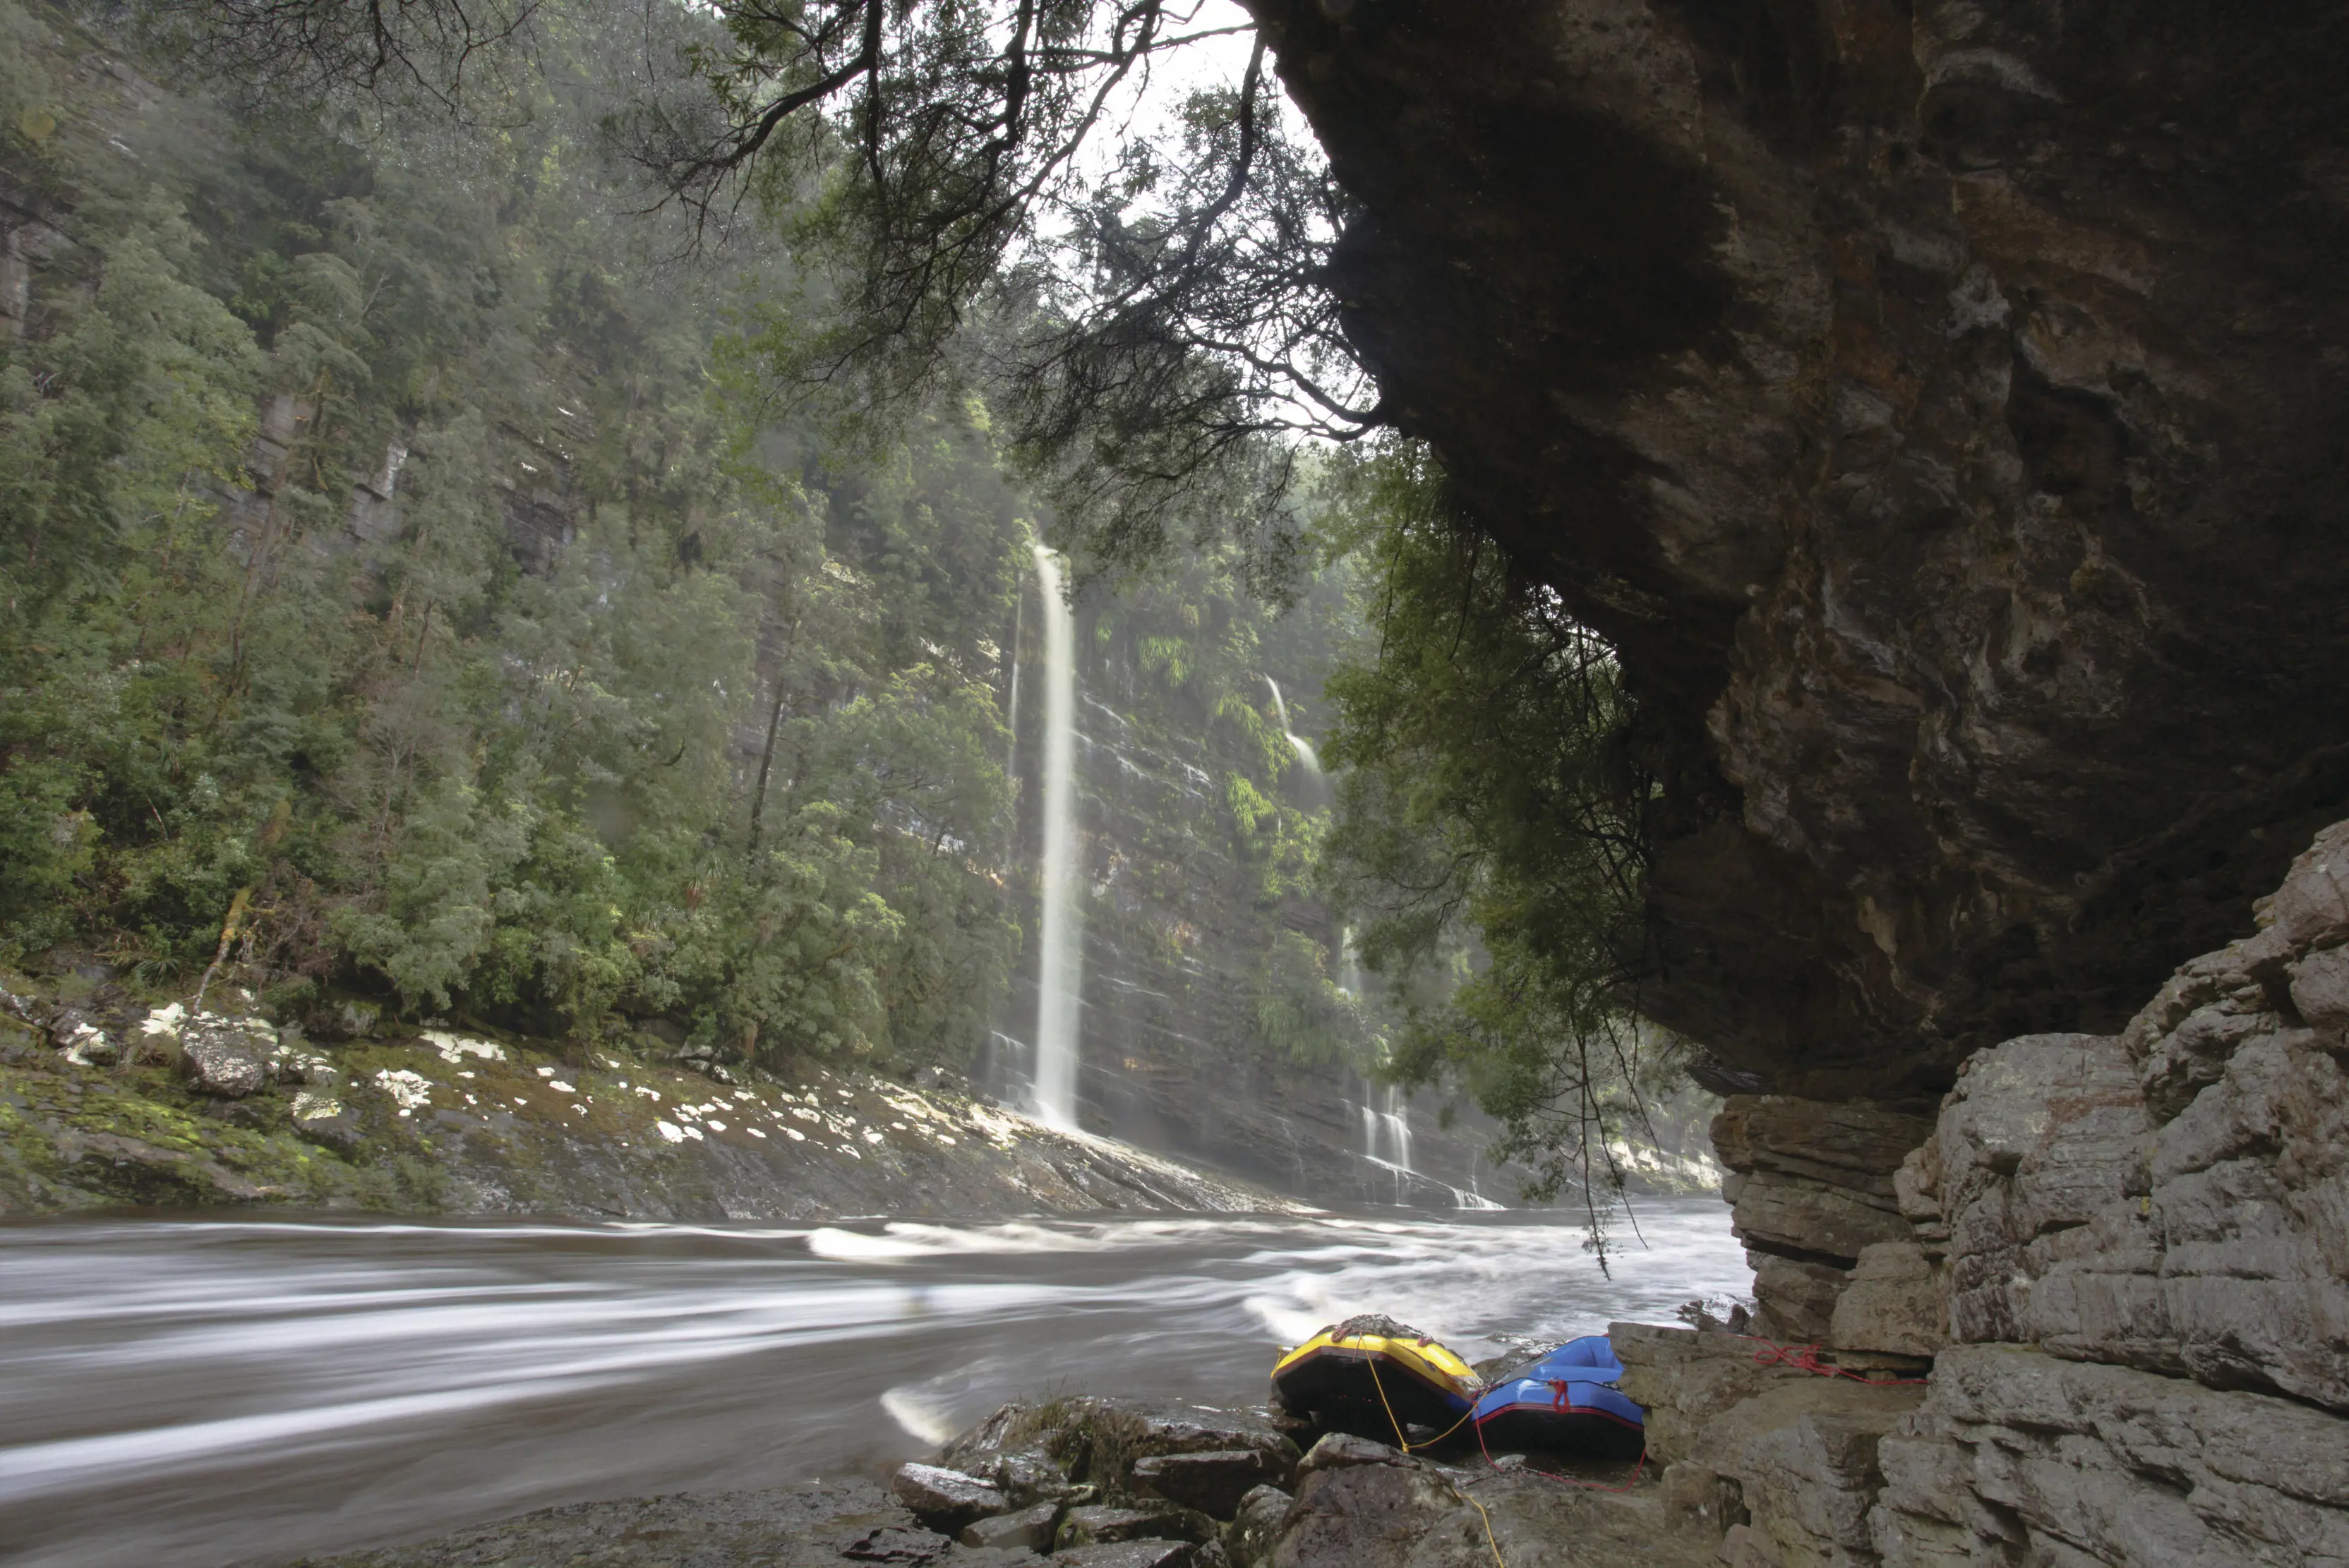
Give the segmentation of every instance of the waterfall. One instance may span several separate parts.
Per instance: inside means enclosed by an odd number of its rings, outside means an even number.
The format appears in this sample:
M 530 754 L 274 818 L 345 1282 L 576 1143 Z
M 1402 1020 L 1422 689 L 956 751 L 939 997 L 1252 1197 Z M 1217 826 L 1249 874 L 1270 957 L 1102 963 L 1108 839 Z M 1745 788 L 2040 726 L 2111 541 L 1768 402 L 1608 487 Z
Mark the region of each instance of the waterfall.
M 1355 950 L 1353 932 L 1350 925 L 1340 928 L 1340 943 L 1338 986 L 1359 1003 L 1364 1000 L 1367 995 L 1367 978 Z
M 1322 769 L 1314 748 L 1309 741 L 1292 731 L 1282 694 L 1276 682 L 1268 674 L 1265 679 L 1275 705 L 1278 723 L 1310 777 L 1318 781 L 1322 776 Z
M 1400 1089 L 1390 1085 L 1386 1092 L 1386 1107 L 1381 1118 L 1388 1130 L 1394 1153 L 1393 1162 L 1404 1174 L 1413 1173 L 1411 1130 L 1406 1107 L 1401 1107 Z
M 1044 711 L 1040 948 L 1033 1093 L 1035 1113 L 1050 1125 L 1075 1128 L 1083 954 L 1074 756 L 1075 707 L 1074 617 L 1062 594 L 1061 562 L 1040 543 L 1033 551 L 1044 611 Z

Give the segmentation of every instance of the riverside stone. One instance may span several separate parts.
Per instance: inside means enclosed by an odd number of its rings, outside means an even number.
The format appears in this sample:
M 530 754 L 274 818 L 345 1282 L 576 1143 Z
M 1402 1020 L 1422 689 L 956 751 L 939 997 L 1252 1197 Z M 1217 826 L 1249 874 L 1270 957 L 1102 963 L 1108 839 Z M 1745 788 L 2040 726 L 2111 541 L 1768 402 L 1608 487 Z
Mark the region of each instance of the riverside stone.
M 1263 1448 L 1150 1455 L 1135 1461 L 1131 1472 L 1134 1488 L 1223 1520 L 1233 1519 L 1243 1499 L 1257 1486 L 1288 1480 L 1294 1468 Z
M 1009 1504 L 1000 1491 L 982 1480 L 957 1470 L 920 1463 L 908 1463 L 899 1467 L 891 1479 L 891 1492 L 926 1528 L 949 1535 L 978 1517 L 1004 1512 Z
M 1194 1539 L 1200 1533 L 1185 1513 L 1177 1510 L 1096 1505 L 1071 1507 L 1062 1518 L 1055 1539 L 1056 1550 L 1142 1539 Z
M 1233 1519 L 1223 1532 L 1222 1541 L 1232 1568 L 1254 1568 L 1269 1560 L 1280 1529 L 1295 1500 L 1289 1492 L 1269 1484 L 1257 1486 L 1244 1497 Z
M 263 1019 L 201 1013 L 178 1026 L 181 1067 L 191 1086 L 200 1092 L 219 1098 L 242 1099 L 258 1092 L 271 1081 L 278 1042 L 274 1027 Z
M 1060 1516 L 1059 1505 L 1046 1502 L 1015 1511 L 976 1520 L 961 1528 L 957 1540 L 971 1547 L 1003 1550 L 1045 1552 L 1052 1546 Z

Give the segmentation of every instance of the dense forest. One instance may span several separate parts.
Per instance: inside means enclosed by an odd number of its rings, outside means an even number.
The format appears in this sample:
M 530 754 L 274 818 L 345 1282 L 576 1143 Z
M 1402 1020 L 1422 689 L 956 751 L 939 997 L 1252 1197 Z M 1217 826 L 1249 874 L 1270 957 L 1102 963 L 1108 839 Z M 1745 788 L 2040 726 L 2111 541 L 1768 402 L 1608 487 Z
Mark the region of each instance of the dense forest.
M 1640 779 L 1609 652 L 1479 543 L 1424 450 L 1395 438 L 1251 439 L 1156 490 L 1130 478 L 1167 455 L 1164 430 L 1102 456 L 1116 410 L 1040 441 L 1058 393 L 957 370 L 1033 337 L 1049 303 L 969 318 L 895 397 L 807 395 L 807 358 L 857 321 L 858 277 L 816 238 L 854 224 L 785 180 L 734 191 L 648 180 L 625 133 L 644 124 L 649 15 L 690 61 L 730 36 L 686 13 L 537 7 L 526 55 L 486 53 L 465 94 L 288 93 L 264 111 L 248 91 L 156 88 L 171 44 L 129 17 L 0 0 L 0 132 L 13 184 L 8 332 L 0 366 L 0 962 L 56 969 L 95 959 L 158 994 L 200 995 L 228 974 L 286 1017 L 366 995 L 418 1019 L 450 1016 L 575 1038 L 657 1027 L 720 1058 L 968 1064 L 1021 950 L 1010 705 L 1031 547 L 1049 540 L 1076 562 L 1103 678 L 1198 745 L 1221 832 L 1249 879 L 1248 1032 L 1268 1053 L 1472 1087 L 1554 1188 L 1670 1078 L 1672 1047 L 1636 1020 Z M 1268 674 L 1304 679 L 1335 773 L 1305 780 Z M 1245 128 L 1254 99 L 1207 88 L 1184 114 L 1195 144 Z

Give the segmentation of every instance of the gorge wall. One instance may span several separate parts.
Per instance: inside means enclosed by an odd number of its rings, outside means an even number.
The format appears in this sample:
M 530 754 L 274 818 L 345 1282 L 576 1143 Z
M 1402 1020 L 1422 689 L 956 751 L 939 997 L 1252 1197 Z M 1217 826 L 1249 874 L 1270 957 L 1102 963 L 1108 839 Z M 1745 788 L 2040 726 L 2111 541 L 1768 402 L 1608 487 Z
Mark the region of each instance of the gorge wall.
M 1664 956 L 1655 1010 L 1736 1069 L 1802 1096 L 1940 1094 L 1968 1051 L 2029 1029 L 2115 1030 L 2174 964 L 2222 943 L 2240 910 L 2349 799 L 2338 416 L 2349 389 L 2340 251 L 2349 232 L 2349 133 L 2335 88 L 2349 41 L 2338 6 L 2292 2 L 2222 16 L 2199 5 L 1986 0 L 1251 0 L 1276 46 L 1281 77 L 1357 203 L 1332 277 L 1395 425 L 1434 444 L 1471 506 L 1524 565 L 1620 648 L 1659 779 L 1650 910 Z
M 1631 1393 L 1652 1406 L 1652 1456 L 1668 1463 L 1668 1491 L 1694 1504 L 1732 1498 L 1719 1522 L 1744 1516 L 1723 1557 L 1741 1563 L 2313 1564 L 2349 1562 L 2349 823 L 2322 833 L 2259 911 L 2257 934 L 2189 962 L 2117 1033 L 2025 1035 L 1975 1055 L 1930 1120 L 1867 1104 L 1750 1096 L 1731 1100 L 1714 1130 L 1734 1175 L 1737 1224 L 1756 1253 L 1763 1336 L 1820 1344 L 1828 1377 L 1730 1336 L 1616 1326 Z

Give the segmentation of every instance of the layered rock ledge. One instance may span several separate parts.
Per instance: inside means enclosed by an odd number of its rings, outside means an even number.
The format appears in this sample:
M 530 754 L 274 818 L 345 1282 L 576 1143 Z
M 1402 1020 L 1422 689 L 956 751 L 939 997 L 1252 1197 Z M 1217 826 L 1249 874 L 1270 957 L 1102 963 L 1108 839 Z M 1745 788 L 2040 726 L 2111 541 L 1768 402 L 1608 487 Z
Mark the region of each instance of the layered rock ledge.
M 2307 1565 L 2349 1563 L 2349 822 L 2324 830 L 2254 913 L 2256 934 L 2185 964 L 2117 1033 L 2024 1035 L 1971 1056 L 1930 1121 L 1901 1105 L 1749 1097 L 1730 1101 L 1714 1133 L 1735 1178 L 1736 1222 L 1756 1262 L 1761 1334 L 1811 1342 L 1827 1377 L 1788 1362 L 1775 1347 L 1725 1335 L 1615 1325 L 1629 1394 L 1651 1407 L 1651 1452 L 1682 1494 L 1718 1493 L 1744 1527 L 1723 1536 L 1724 1560 L 1751 1568 L 1818 1564 L 1951 1568 L 1956 1564 Z

